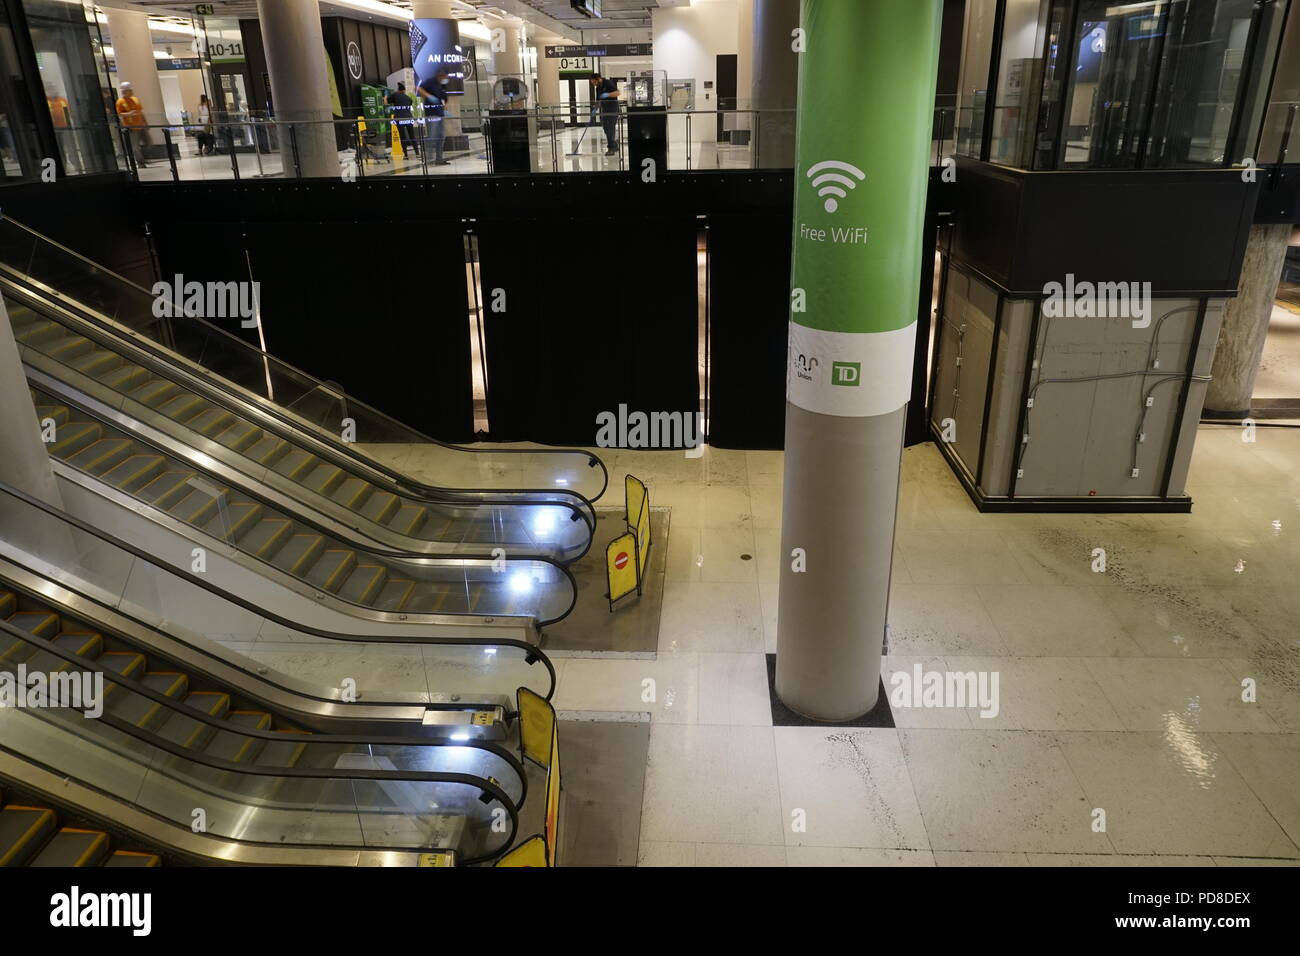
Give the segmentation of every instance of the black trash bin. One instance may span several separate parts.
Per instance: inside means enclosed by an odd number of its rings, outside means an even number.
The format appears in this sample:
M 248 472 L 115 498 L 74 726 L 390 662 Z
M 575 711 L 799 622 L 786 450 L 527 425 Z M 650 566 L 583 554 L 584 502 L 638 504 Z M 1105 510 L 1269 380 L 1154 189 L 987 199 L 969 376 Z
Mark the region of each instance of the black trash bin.
M 653 159 L 656 176 L 667 170 L 667 112 L 665 108 L 656 106 L 638 107 L 629 106 L 627 120 L 627 135 L 630 170 L 639 177 L 645 168 L 644 159 Z

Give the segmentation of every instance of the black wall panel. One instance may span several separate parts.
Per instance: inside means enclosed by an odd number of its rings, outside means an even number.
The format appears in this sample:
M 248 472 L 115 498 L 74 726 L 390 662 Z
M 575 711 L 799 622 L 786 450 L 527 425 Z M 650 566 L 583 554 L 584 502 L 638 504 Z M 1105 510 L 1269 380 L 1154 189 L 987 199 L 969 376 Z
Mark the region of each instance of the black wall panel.
M 626 403 L 629 411 L 694 413 L 699 407 L 696 224 L 693 217 L 643 218 L 633 223 L 612 219 L 545 219 L 479 224 L 488 368 L 488 411 L 493 440 L 535 440 L 553 444 L 590 446 L 596 442 L 596 416 Z M 497 288 L 505 293 L 505 312 L 495 312 L 492 307 Z
M 710 357 L 709 444 L 729 448 L 776 449 L 783 447 L 785 405 L 792 218 L 789 213 L 774 215 L 717 215 L 709 218 L 710 282 Z
M 356 227 L 349 223 L 263 222 L 252 225 L 207 222 L 173 223 L 158 231 L 157 244 L 165 278 L 179 272 L 188 280 L 247 281 L 250 276 L 261 284 L 261 307 L 268 352 L 316 378 L 337 383 L 352 396 L 440 441 L 472 441 L 473 423 L 468 302 L 463 265 L 463 240 L 457 220 L 419 223 L 419 255 L 398 259 L 358 241 Z M 255 333 L 231 319 L 226 330 L 253 342 Z

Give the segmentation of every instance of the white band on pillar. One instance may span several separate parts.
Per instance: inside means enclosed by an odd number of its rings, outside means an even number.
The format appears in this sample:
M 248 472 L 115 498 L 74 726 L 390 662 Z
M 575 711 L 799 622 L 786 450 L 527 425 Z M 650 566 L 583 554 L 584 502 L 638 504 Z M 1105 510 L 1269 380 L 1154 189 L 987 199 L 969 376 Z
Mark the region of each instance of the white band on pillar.
M 916 324 L 885 332 L 832 332 L 813 329 L 790 322 L 786 397 L 793 405 L 815 413 L 845 417 L 871 417 L 895 412 L 909 401 L 911 391 Z

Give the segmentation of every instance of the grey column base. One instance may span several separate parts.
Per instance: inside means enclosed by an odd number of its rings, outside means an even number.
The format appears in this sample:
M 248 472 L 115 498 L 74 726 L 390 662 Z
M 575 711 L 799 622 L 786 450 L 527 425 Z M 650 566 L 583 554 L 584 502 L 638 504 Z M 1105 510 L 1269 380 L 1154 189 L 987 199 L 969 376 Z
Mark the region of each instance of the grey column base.
M 1204 419 L 1232 420 L 1237 421 L 1251 417 L 1251 413 L 1250 409 L 1238 410 L 1222 410 L 1203 407 L 1201 416 Z
M 870 711 L 877 703 L 889 592 L 902 444 L 907 409 L 866 419 L 819 415 L 787 403 L 776 683 L 776 691 L 783 705 L 810 719 L 831 722 L 852 720 Z M 791 554 L 796 547 L 806 552 L 807 571 L 794 573 Z

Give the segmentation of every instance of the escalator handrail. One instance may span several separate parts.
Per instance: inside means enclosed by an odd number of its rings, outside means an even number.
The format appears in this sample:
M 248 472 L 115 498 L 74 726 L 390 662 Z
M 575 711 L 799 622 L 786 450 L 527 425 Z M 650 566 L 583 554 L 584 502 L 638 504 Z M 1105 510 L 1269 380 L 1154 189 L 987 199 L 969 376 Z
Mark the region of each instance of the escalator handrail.
M 353 396 L 348 396 L 352 405 L 365 409 L 379 418 L 395 423 L 415 437 L 430 444 L 463 452 L 482 454 L 558 454 L 579 455 L 588 459 L 588 466 L 597 465 L 602 469 L 603 479 L 601 490 L 589 500 L 589 504 L 599 499 L 608 488 L 608 470 L 599 456 L 578 448 L 530 449 L 475 449 L 444 442 L 434 439 L 358 400 Z M 147 295 L 152 294 L 141 286 L 8 216 L 0 208 L 0 221 L 8 222 L 32 237 L 82 261 L 96 272 L 110 277 Z M 267 353 L 257 349 L 238 337 L 199 317 L 185 316 L 202 324 L 206 330 L 228 339 L 246 350 L 256 352 L 262 361 L 270 360 L 308 381 L 319 386 L 323 384 L 319 379 Z M 388 475 L 395 482 L 429 493 L 441 491 L 480 493 L 489 489 L 442 489 L 427 485 L 380 464 L 359 453 L 344 446 L 343 453 L 354 456 L 381 473 Z M 322 431 L 322 440 L 336 447 L 341 444 Z
M 492 781 L 472 775 L 452 772 L 406 771 L 329 768 L 275 767 L 236 763 L 202 753 L 203 759 L 197 759 L 198 754 L 106 712 L 95 719 L 116 731 L 188 763 L 218 771 L 250 777 L 338 780 L 357 780 L 366 782 L 389 781 L 407 783 L 444 783 L 466 786 L 488 794 L 507 810 L 511 825 L 509 836 L 495 852 L 465 859 L 465 864 L 496 859 L 510 848 L 518 829 L 518 808 L 501 787 Z M 144 770 L 165 775 L 193 791 L 203 792 L 196 782 L 179 777 L 164 765 L 144 765 Z M 111 752 L 101 741 L 88 738 L 100 750 Z M 62 730 L 72 734 L 70 726 L 54 723 Z M 122 794 L 109 794 L 118 799 L 124 799 Z M 60 770 L 65 775 L 77 779 L 65 770 Z
M 356 550 L 359 554 L 403 561 L 427 561 L 450 560 L 476 566 L 491 565 L 495 558 L 391 550 L 359 544 L 319 525 L 313 519 L 270 502 L 259 493 L 238 482 L 228 481 L 223 477 L 219 481 L 274 512 L 284 514 L 325 538 L 340 542 Z M 577 582 L 570 568 L 554 559 L 542 556 L 504 558 L 508 562 L 533 562 L 550 565 L 568 581 L 572 597 L 568 606 L 557 617 L 535 621 L 539 628 L 564 620 L 577 605 Z M 269 561 L 240 548 L 238 541 L 230 541 L 212 534 L 212 537 L 247 557 L 279 572 L 286 573 Z M 172 453 L 139 434 L 126 436 L 165 458 L 172 457 Z M 119 431 L 117 426 L 104 422 L 98 415 L 65 396 L 58 396 L 62 400 L 93 420 Z M 487 615 L 470 612 L 445 611 L 445 615 L 463 617 L 529 617 L 499 613 Z M 128 492 L 116 488 L 152 514 L 167 513 Z M 187 460 L 183 464 L 210 481 L 218 481 L 203 467 Z M 366 611 L 377 610 L 348 600 L 331 591 L 331 598 L 341 603 Z M 98 477 L 58 458 L 64 465 L 100 484 L 106 484 Z M 200 534 L 207 534 L 200 528 L 184 525 Z M 291 575 L 297 581 L 305 580 Z
M 287 738 L 272 731 L 235 726 L 202 711 L 185 706 L 183 702 L 160 692 L 135 679 L 105 670 L 93 659 L 83 657 L 58 646 L 51 641 L 16 627 L 0 618 L 0 631 L 87 671 L 103 674 L 105 680 L 161 705 L 170 712 L 209 726 L 218 731 L 244 737 L 251 737 L 273 742 L 284 742 Z M 345 735 L 313 732 L 294 738 L 294 742 L 306 745 L 358 745 L 412 747 L 469 747 L 490 752 L 515 770 L 521 782 L 521 794 L 517 807 L 523 807 L 527 793 L 527 782 L 525 768 L 511 751 L 492 742 L 471 740 L 451 742 L 431 739 L 361 735 Z M 160 746 L 171 742 L 159 737 L 156 743 Z M 443 773 L 439 771 L 409 771 L 409 773 Z M 222 760 L 240 768 L 247 765 Z M 151 731 L 140 728 L 143 733 L 156 737 Z M 185 754 L 197 753 L 186 748 L 181 748 Z
M 68 302 L 51 302 L 16 283 L 12 278 L 0 275 L 0 286 L 29 298 L 37 310 L 57 309 L 66 317 L 83 324 L 76 334 L 88 333 L 102 346 L 118 352 L 124 346 L 136 348 L 141 354 L 131 354 L 131 360 L 144 365 L 153 373 L 169 381 L 184 377 L 183 387 L 197 392 L 221 407 L 236 414 L 259 418 L 258 427 L 266 426 L 264 419 L 269 418 L 274 424 L 265 429 L 303 449 L 311 442 L 310 452 L 356 476 L 359 467 L 370 468 L 383 478 L 373 482 L 386 490 L 416 501 L 448 506 L 560 507 L 569 509 L 584 521 L 591 533 L 585 548 L 571 560 L 578 560 L 590 550 L 595 529 L 595 510 L 593 502 L 573 489 L 469 490 L 452 490 L 421 486 L 413 492 L 409 486 L 413 481 L 357 452 L 340 452 L 335 442 L 322 433 L 307 430 L 278 413 L 279 406 L 265 407 L 251 403 L 243 396 L 221 384 L 216 376 L 198 376 L 152 348 L 157 343 L 145 336 L 125 338 L 88 315 L 77 315 L 67 308 Z M 529 495 L 567 496 L 577 499 L 576 503 L 543 498 L 528 498 Z M 500 449 L 504 451 L 530 451 L 526 449 Z M 471 451 L 489 451 L 485 449 L 467 449 Z
M 395 643 L 425 645 L 472 646 L 481 645 L 514 647 L 524 651 L 527 657 L 543 663 L 551 678 L 551 687 L 545 698 L 552 699 L 557 675 L 553 663 L 539 647 L 513 638 L 496 638 L 470 637 L 462 639 L 422 636 L 352 635 L 327 630 L 299 622 L 295 622 L 231 593 L 195 574 L 179 567 L 159 564 L 155 557 L 132 545 L 94 527 L 1 480 L 0 493 L 17 499 L 84 533 L 89 534 L 153 567 L 158 568 L 206 591 L 223 600 L 290 630 L 329 640 L 357 643 Z

